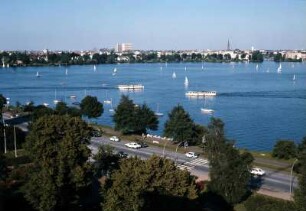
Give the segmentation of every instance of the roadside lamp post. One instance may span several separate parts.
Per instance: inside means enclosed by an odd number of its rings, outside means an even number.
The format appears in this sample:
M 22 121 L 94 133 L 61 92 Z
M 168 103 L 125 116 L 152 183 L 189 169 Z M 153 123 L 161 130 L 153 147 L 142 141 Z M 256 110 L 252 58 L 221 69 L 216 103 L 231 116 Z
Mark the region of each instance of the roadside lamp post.
M 165 142 L 163 149 L 163 157 L 165 157 L 165 148 L 169 140 L 167 139 Z
M 7 142 L 6 138 L 5 123 L 3 116 L 2 115 L 3 125 L 3 131 L 4 145 L 4 151 L 5 155 L 7 152 L 7 148 L 6 143 L 7 145 L 6 141 Z
M 179 142 L 179 143 L 176 148 L 175 155 L 175 164 L 176 166 L 177 158 L 177 153 L 178 149 L 182 142 Z
M 292 191 L 293 187 L 292 189 L 293 177 L 293 170 L 295 163 L 299 160 L 297 159 L 296 158 L 292 165 L 291 172 L 290 186 L 290 195 L 292 195 Z

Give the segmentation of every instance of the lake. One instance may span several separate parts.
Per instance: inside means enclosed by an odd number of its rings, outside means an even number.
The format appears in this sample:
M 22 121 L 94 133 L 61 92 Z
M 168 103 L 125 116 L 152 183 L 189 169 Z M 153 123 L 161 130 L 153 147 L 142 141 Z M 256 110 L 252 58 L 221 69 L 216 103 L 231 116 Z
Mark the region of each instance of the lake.
M 10 104 L 14 104 L 18 101 L 23 104 L 32 100 L 36 105 L 46 103 L 54 107 L 53 101 L 55 98 L 64 101 L 69 105 L 76 101 L 80 102 L 85 95 L 97 96 L 100 101 L 112 100 L 112 104 L 104 104 L 104 112 L 102 116 L 94 121 L 103 124 L 113 126 L 110 108 L 118 105 L 121 94 L 127 94 L 138 104 L 147 103 L 152 110 L 161 112 L 165 115 L 159 118 L 160 122 L 159 130 L 150 132 L 158 135 L 162 134 L 163 127 L 169 113 L 174 106 L 180 104 L 187 110 L 197 124 L 207 125 L 212 116 L 223 119 L 225 125 L 225 129 L 227 137 L 236 141 L 236 146 L 253 150 L 267 151 L 272 149 L 277 139 L 289 139 L 299 142 L 306 134 L 306 63 L 282 63 L 282 72 L 277 74 L 278 63 L 270 62 L 265 62 L 258 65 L 251 63 L 204 63 L 202 68 L 202 63 L 132 64 L 97 65 L 95 70 L 93 65 L 76 66 L 0 68 L 0 93 L 10 98 Z M 199 91 L 202 90 L 217 91 L 217 96 L 208 98 L 188 98 L 184 95 L 188 91 Z M 135 92 L 123 92 L 116 88 L 118 84 L 137 84 L 144 84 L 144 90 Z M 201 108 L 213 109 L 214 113 L 202 113 Z M 189 81 L 188 87 L 184 86 L 185 76 Z M 171 77 L 175 71 L 176 78 Z M 114 67 L 118 71 L 113 74 Z M 41 77 L 36 77 L 37 71 Z

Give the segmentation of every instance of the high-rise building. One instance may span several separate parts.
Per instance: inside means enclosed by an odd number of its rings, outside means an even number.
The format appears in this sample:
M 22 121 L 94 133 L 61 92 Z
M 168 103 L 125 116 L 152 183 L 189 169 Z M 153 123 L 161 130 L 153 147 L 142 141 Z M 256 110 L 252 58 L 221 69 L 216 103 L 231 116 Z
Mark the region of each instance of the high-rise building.
M 116 53 L 117 52 L 121 52 L 130 51 L 132 50 L 132 43 L 121 43 L 120 45 L 118 42 L 115 48 Z

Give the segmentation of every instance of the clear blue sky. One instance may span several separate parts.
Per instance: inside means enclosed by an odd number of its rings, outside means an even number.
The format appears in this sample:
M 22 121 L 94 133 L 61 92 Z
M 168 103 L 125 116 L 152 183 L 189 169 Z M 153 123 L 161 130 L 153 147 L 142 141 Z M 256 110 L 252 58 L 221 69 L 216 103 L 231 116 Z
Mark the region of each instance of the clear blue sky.
M 77 50 L 108 47 L 113 47 L 118 42 L 132 42 L 135 49 L 222 49 L 226 48 L 227 41 L 229 37 L 233 48 L 250 49 L 252 45 L 257 49 L 306 49 L 306 0 L 186 0 L 46 0 L 0 0 L 0 50 L 38 50 L 46 48 L 51 49 Z

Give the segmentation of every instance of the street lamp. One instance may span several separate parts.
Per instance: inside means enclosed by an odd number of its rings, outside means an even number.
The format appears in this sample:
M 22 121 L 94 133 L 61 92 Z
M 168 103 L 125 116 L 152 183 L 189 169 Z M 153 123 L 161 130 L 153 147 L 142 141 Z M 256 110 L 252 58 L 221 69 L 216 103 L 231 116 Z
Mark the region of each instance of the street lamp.
M 178 148 L 181 144 L 183 141 L 181 143 L 180 141 L 176 148 L 175 155 L 175 165 L 177 161 L 177 154 Z
M 293 170 L 295 163 L 299 160 L 297 159 L 296 158 L 292 165 L 291 169 L 291 173 L 290 186 L 290 196 L 292 193 L 292 186 L 293 180 L 292 182 L 293 178 L 293 175 L 292 177 L 293 171 Z
M 4 145 L 4 153 L 6 154 L 7 153 L 7 149 L 6 142 L 7 142 L 6 138 L 5 123 L 3 116 L 2 115 L 3 125 L 3 131 Z
M 168 138 L 165 142 L 163 149 L 163 158 L 165 153 L 165 148 L 169 140 Z

